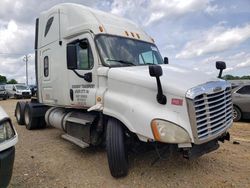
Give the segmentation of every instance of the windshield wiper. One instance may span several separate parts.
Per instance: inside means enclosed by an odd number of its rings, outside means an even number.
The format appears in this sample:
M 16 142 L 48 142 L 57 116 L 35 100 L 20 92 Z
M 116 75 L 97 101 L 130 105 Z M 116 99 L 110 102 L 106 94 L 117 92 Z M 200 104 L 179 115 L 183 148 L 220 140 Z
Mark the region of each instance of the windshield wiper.
M 137 65 L 134 63 L 129 61 L 123 60 L 110 59 L 106 59 L 106 61 L 113 61 L 117 62 L 128 65 Z

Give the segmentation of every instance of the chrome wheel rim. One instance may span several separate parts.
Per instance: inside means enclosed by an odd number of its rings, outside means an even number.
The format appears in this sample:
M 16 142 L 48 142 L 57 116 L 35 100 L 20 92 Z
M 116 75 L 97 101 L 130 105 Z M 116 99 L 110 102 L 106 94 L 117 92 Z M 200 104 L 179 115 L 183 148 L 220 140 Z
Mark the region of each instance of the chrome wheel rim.
M 28 125 L 29 123 L 29 112 L 27 108 L 25 111 L 25 124 Z
M 234 108 L 233 110 L 233 119 L 236 119 L 237 115 L 237 112 Z
M 21 116 L 20 111 L 20 107 L 18 107 L 16 111 L 16 116 L 18 121 L 19 121 Z

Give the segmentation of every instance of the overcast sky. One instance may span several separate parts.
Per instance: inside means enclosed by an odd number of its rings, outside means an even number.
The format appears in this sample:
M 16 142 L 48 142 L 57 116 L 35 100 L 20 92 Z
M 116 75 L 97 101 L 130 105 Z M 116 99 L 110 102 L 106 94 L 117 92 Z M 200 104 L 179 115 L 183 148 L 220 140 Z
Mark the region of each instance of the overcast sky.
M 25 82 L 25 65 L 23 58 L 23 54 L 29 54 L 29 82 L 35 82 L 34 67 L 34 28 L 35 18 L 39 16 L 39 12 L 46 10 L 59 3 L 66 2 L 78 3 L 131 19 L 143 28 L 148 34 L 154 38 L 162 56 L 168 56 L 171 64 L 178 64 L 208 73 L 216 75 L 217 71 L 214 67 L 215 61 L 222 60 L 227 63 L 227 67 L 226 73 L 236 75 L 250 75 L 250 0 L 164 0 L 116 0 L 112 1 L 82 0 L 70 0 L 66 1 L 60 0 L 1 0 L 0 5 L 0 74 L 7 76 L 8 79 L 14 78 L 21 82 Z

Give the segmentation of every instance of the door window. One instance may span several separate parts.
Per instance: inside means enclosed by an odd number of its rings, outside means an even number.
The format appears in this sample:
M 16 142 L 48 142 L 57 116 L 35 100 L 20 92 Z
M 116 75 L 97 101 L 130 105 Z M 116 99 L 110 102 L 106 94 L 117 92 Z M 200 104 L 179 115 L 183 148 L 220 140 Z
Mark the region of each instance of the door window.
M 240 94 L 245 94 L 250 95 L 250 85 L 246 85 L 248 86 L 245 86 L 241 88 L 236 92 Z
M 76 44 L 77 52 L 77 69 L 82 70 L 87 70 L 92 69 L 93 65 L 94 65 L 92 52 L 89 44 L 87 40 L 85 39 L 83 40 L 82 40 Z

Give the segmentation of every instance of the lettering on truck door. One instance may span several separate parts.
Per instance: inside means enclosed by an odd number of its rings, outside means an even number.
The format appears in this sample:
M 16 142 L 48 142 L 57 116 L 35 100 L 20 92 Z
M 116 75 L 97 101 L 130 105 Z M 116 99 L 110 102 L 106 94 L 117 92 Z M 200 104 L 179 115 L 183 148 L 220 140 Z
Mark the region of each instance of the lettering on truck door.
M 75 45 L 76 53 L 76 65 L 76 69 L 72 70 L 68 70 L 69 72 L 69 87 L 70 85 L 69 96 L 70 104 L 75 106 L 90 107 L 94 105 L 95 105 L 95 99 L 97 83 L 97 75 L 96 73 L 97 63 L 95 63 L 96 59 L 97 59 L 96 55 L 96 51 L 94 49 L 94 43 L 93 39 L 90 34 L 84 34 L 82 35 L 81 35 L 80 39 L 73 41 L 69 44 L 67 45 Z

